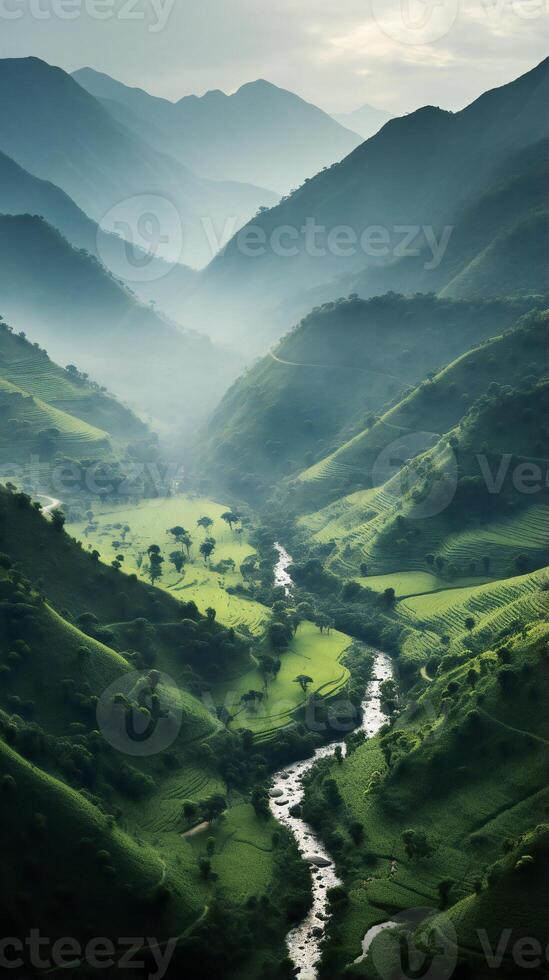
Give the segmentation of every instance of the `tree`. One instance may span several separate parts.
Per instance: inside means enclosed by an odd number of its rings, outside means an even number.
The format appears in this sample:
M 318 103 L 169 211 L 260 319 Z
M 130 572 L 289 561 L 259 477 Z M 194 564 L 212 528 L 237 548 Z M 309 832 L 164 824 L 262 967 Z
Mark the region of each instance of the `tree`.
M 227 808 L 227 800 L 220 794 L 215 794 L 200 803 L 200 812 L 203 819 L 208 822 L 211 823 L 218 819 Z
M 196 819 L 197 813 L 197 804 L 190 800 L 186 800 L 183 804 L 182 809 L 182 813 L 188 827 Z
M 208 607 L 206 610 L 206 614 L 207 620 L 210 625 L 213 625 L 216 619 L 217 611 L 212 607 Z
M 209 858 L 213 857 L 214 853 L 215 853 L 216 841 L 214 837 L 208 837 L 206 844 L 206 851 Z
M 197 520 L 197 526 L 203 529 L 205 533 L 213 526 L 213 520 L 207 516 L 203 516 Z
M 162 556 L 158 545 L 152 545 L 148 548 L 149 562 L 149 577 L 153 586 L 157 580 L 162 577 L 162 566 L 164 562 L 164 558 Z
M 388 606 L 393 606 L 395 602 L 396 597 L 396 593 L 394 588 L 387 588 L 384 592 L 384 600 Z
M 177 543 L 181 543 L 183 537 L 188 533 L 184 527 L 178 525 L 170 529 L 168 533 L 172 535 L 175 539 Z
M 402 839 L 405 847 L 406 853 L 409 858 L 414 858 L 417 860 L 428 857 L 432 854 L 433 849 L 424 830 L 408 830 L 402 833 Z
M 58 509 L 54 509 L 51 513 L 51 521 L 52 525 L 55 529 L 59 531 L 63 530 L 66 520 L 64 513 Z
M 438 885 L 438 889 L 440 900 L 439 907 L 441 911 L 447 910 L 450 893 L 455 884 L 454 880 L 450 878 L 441 881 Z
M 169 556 L 169 561 L 175 568 L 178 574 L 181 574 L 181 572 L 185 563 L 185 559 L 183 554 L 180 550 L 175 552 L 172 552 Z
M 303 693 L 307 693 L 307 688 L 314 682 L 312 677 L 307 675 L 301 674 L 294 679 L 294 683 L 298 683 L 302 689 Z
M 252 789 L 251 802 L 256 814 L 259 819 L 266 819 L 269 815 L 269 802 L 267 794 L 264 788 L 259 786 Z
M 199 549 L 204 561 L 204 564 L 207 565 L 216 547 L 216 543 L 214 539 L 209 538 L 201 544 Z
M 185 532 L 181 539 L 181 545 L 186 548 L 187 553 L 187 557 L 190 557 L 190 551 L 192 546 L 193 540 L 189 532 Z
M 474 668 L 470 668 L 468 672 L 467 677 L 469 683 L 472 689 L 475 689 L 476 685 L 478 681 L 479 677 L 478 671 Z
M 245 706 L 252 705 L 263 702 L 265 696 L 263 692 L 259 692 L 254 690 L 250 690 L 250 691 L 243 695 L 240 700 L 241 704 Z
M 238 514 L 232 511 L 227 511 L 220 516 L 222 520 L 229 525 L 232 532 L 233 530 L 233 526 L 241 520 Z
M 465 622 L 465 626 L 468 631 L 471 632 L 474 630 L 476 623 L 476 619 L 472 616 L 466 618 Z
M 352 821 L 349 827 L 349 832 L 352 839 L 355 844 L 358 845 L 364 840 L 364 828 L 363 824 L 358 821 Z

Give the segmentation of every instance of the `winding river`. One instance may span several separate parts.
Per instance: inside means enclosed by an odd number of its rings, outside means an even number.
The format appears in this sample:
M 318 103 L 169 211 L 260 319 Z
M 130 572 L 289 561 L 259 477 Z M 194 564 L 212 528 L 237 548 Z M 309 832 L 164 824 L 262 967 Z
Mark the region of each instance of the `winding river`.
M 287 935 L 287 943 L 289 954 L 297 969 L 299 980 L 316 980 L 320 949 L 329 916 L 327 894 L 329 890 L 340 883 L 336 873 L 333 859 L 318 836 L 302 818 L 291 815 L 290 810 L 302 801 L 304 793 L 302 780 L 319 759 L 332 756 L 338 744 L 346 753 L 346 743 L 342 741 L 323 746 L 316 751 L 314 757 L 291 765 L 273 776 L 270 794 L 271 810 L 276 819 L 290 830 L 294 837 L 301 855 L 311 866 L 313 881 L 313 905 L 306 918 Z M 381 684 L 394 676 L 393 663 L 387 654 L 376 652 L 372 676 L 368 685 L 362 705 L 362 720 L 359 728 L 372 738 L 388 720 L 381 702 Z M 280 557 L 275 570 L 275 582 L 286 589 L 287 594 L 291 593 L 292 581 L 287 569 L 293 562 L 287 551 L 278 542 L 275 547 Z

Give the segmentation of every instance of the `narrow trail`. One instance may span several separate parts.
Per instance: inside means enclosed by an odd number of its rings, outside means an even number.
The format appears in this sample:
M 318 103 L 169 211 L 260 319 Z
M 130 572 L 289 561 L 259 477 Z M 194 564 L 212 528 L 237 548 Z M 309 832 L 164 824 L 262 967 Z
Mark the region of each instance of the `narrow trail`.
M 62 501 L 45 494 L 38 494 L 36 499 L 41 500 L 50 501 L 47 505 L 42 507 L 42 513 L 46 515 L 51 515 L 53 511 L 62 506 Z
M 334 370 L 338 369 L 356 372 L 385 378 L 389 378 L 404 384 L 408 384 L 407 379 L 383 372 L 352 365 L 317 363 L 312 362 L 308 363 L 293 362 L 279 357 L 271 351 L 269 355 L 274 361 L 283 365 L 301 368 L 322 369 Z
M 493 723 L 513 733 L 532 739 L 545 745 L 549 745 L 549 740 L 548 740 L 529 731 L 514 727 L 496 718 L 484 709 L 479 709 L 479 713 L 487 718 Z

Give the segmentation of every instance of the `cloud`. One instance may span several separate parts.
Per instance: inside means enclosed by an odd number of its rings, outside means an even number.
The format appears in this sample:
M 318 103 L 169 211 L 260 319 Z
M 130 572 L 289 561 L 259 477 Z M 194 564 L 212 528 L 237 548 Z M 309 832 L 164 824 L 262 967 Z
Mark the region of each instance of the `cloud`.
M 71 71 L 86 64 L 172 99 L 218 87 L 230 92 L 253 78 L 264 77 L 330 110 L 352 109 L 367 101 L 400 113 L 428 103 L 450 108 L 459 108 L 488 88 L 504 83 L 532 67 L 545 56 L 544 31 L 549 20 L 549 0 L 337 0 L 219 0 L 176 0 L 165 30 L 153 34 L 149 30 L 152 0 L 137 0 L 145 20 L 95 20 L 84 14 L 71 21 L 33 19 L 29 12 L 32 0 L 9 0 L 8 6 L 18 1 L 26 10 L 24 18 L 0 24 L 0 56 L 25 56 L 32 53 Z M 431 39 L 421 30 L 401 41 L 402 24 L 422 25 L 424 18 L 435 39 Z M 42 10 L 55 0 L 40 0 Z M 118 10 L 126 0 L 112 0 Z

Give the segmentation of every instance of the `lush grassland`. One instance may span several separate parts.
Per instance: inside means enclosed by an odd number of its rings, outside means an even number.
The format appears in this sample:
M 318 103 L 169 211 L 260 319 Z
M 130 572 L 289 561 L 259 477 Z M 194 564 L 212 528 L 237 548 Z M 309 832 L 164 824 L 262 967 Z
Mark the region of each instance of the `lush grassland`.
M 394 588 L 397 598 L 417 596 L 448 590 L 448 581 L 430 572 L 402 572 L 388 575 L 365 577 L 356 577 L 356 581 L 365 588 L 381 593 L 390 588 Z M 483 584 L 488 580 L 480 578 L 472 577 L 463 579 L 459 578 L 453 581 L 451 589 L 458 589 Z
M 285 726 L 292 721 L 296 711 L 305 704 L 308 696 L 313 693 L 328 697 L 340 689 L 349 679 L 349 671 L 339 662 L 350 643 L 349 637 L 336 631 L 321 634 L 313 624 L 306 622 L 301 625 L 288 650 L 281 657 L 281 669 L 275 680 L 265 685 L 265 678 L 257 669 L 253 669 L 238 677 L 217 685 L 213 692 L 216 703 L 224 705 L 235 717 L 231 727 L 250 729 L 259 736 L 268 736 L 275 730 Z M 259 707 L 243 708 L 239 700 L 251 689 L 265 692 L 265 699 Z M 306 695 L 295 681 L 296 677 L 304 674 L 314 679 Z
M 50 405 L 0 377 L 0 452 L 4 462 L 10 462 L 33 453 L 50 455 L 55 450 L 77 458 L 85 457 L 94 458 L 102 456 L 111 449 L 107 433 Z M 57 430 L 48 454 L 40 441 L 40 433 L 48 430 Z
M 245 535 L 232 530 L 220 519 L 227 507 L 206 499 L 177 496 L 169 499 L 148 500 L 135 506 L 102 506 L 94 508 L 94 529 L 88 531 L 88 523 L 71 525 L 69 530 L 89 548 L 97 548 L 104 562 L 111 562 L 119 553 L 124 556 L 123 568 L 126 573 L 134 573 L 147 580 L 147 549 L 152 543 L 159 546 L 165 559 L 162 577 L 155 583 L 181 601 L 194 601 L 203 613 L 209 607 L 215 608 L 220 622 L 236 628 L 245 626 L 253 633 L 260 633 L 268 615 L 267 610 L 258 603 L 240 595 L 230 594 L 225 590 L 245 586 L 239 567 L 255 550 L 247 543 Z M 218 573 L 205 563 L 198 550 L 206 533 L 196 525 L 202 516 L 210 517 L 214 525 L 206 532 L 216 540 L 216 547 L 210 563 L 215 565 L 230 558 L 235 562 L 235 570 Z M 189 559 L 180 575 L 169 562 L 168 557 L 178 546 L 168 530 L 177 525 L 185 527 L 190 533 L 193 540 Z M 129 525 L 130 531 L 123 537 L 120 529 Z
M 294 507 L 301 513 L 317 510 L 331 501 L 372 486 L 376 462 L 389 445 L 411 434 L 411 439 L 406 443 L 408 450 L 413 450 L 414 434 L 424 433 L 426 444 L 428 433 L 443 433 L 452 430 L 475 401 L 493 384 L 515 385 L 527 378 L 543 377 L 545 365 L 539 351 L 547 344 L 549 321 L 547 315 L 535 314 L 521 322 L 518 328 L 494 337 L 464 354 L 408 393 L 385 413 L 373 417 L 367 427 L 328 456 L 301 473 L 297 481 L 292 484 L 290 498 Z
M 414 709 L 405 713 L 390 731 L 356 749 L 342 764 L 324 763 L 308 792 L 308 811 L 322 826 L 329 842 L 333 833 L 339 834 L 338 857 L 348 891 L 348 904 L 338 912 L 334 940 L 338 964 L 351 963 L 360 951 L 360 944 L 367 929 L 405 909 L 423 906 L 437 910 L 440 900 L 438 886 L 442 880 L 452 879 L 450 903 L 465 919 L 477 877 L 481 880 L 483 915 L 475 919 L 481 926 L 507 925 L 499 900 L 490 902 L 493 886 L 486 883 L 486 869 L 501 858 L 503 841 L 515 841 L 546 818 L 549 795 L 546 782 L 549 729 L 547 719 L 547 625 L 536 625 L 508 642 L 512 662 L 503 676 L 495 653 L 488 651 L 435 678 Z M 401 835 L 410 829 L 426 833 L 431 853 L 419 858 L 407 854 Z M 321 806 L 323 780 L 329 776 L 337 783 L 343 802 L 332 809 Z M 348 833 L 353 820 L 363 824 L 365 836 L 361 845 L 353 844 Z M 365 963 L 351 972 L 356 975 L 379 976 Z M 476 668 L 478 681 L 474 690 L 467 680 L 470 667 Z M 541 919 L 538 908 L 532 908 L 532 922 L 539 925 Z M 525 893 L 522 900 L 536 903 L 536 887 L 528 900 Z M 513 898 L 507 890 L 508 908 Z
M 146 427 L 134 414 L 115 399 L 74 372 L 70 373 L 50 360 L 45 351 L 29 342 L 25 337 L 12 333 L 6 324 L 0 324 L 0 377 L 31 395 L 39 401 L 66 414 L 87 423 L 91 426 L 122 440 L 143 437 L 147 432 Z

